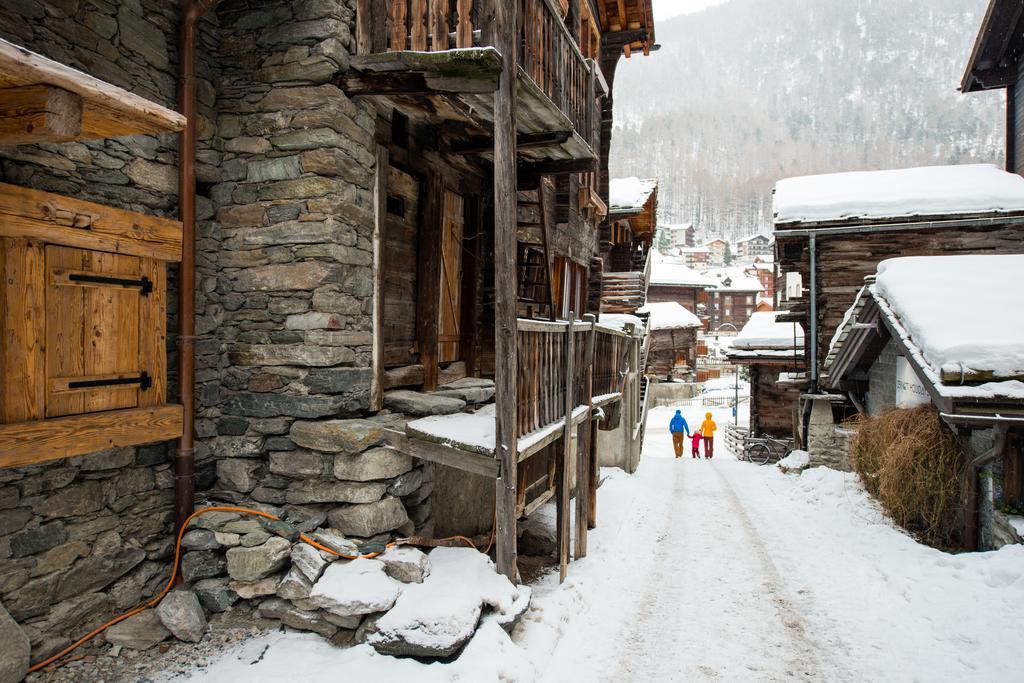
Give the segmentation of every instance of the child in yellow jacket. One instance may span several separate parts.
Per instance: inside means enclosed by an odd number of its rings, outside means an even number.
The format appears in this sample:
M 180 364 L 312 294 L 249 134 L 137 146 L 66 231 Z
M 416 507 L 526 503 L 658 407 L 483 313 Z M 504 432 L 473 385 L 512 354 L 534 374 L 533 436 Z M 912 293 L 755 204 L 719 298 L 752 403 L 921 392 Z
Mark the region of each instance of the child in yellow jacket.
M 714 433 L 717 429 L 717 424 L 713 421 L 711 412 L 707 412 L 705 418 L 706 418 L 701 425 L 700 430 L 704 444 L 705 458 L 708 459 L 713 457 L 713 451 Z

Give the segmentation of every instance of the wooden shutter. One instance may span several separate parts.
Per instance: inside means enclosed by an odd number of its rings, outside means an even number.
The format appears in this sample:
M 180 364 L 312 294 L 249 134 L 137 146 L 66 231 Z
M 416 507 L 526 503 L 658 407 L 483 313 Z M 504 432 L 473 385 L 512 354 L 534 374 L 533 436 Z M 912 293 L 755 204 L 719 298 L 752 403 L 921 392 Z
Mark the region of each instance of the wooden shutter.
M 446 190 L 444 194 L 442 236 L 442 264 L 440 296 L 438 350 L 438 361 L 442 363 L 454 362 L 459 359 L 461 308 L 462 245 L 465 220 L 464 199 L 461 195 Z
M 154 379 L 162 376 L 163 352 L 143 340 L 164 336 L 163 291 L 157 292 L 151 276 L 153 269 L 140 257 L 122 255 L 50 245 L 45 248 L 46 288 L 46 418 L 157 404 L 163 400 L 146 401 L 141 398 L 149 392 L 162 393 L 162 388 L 153 388 Z

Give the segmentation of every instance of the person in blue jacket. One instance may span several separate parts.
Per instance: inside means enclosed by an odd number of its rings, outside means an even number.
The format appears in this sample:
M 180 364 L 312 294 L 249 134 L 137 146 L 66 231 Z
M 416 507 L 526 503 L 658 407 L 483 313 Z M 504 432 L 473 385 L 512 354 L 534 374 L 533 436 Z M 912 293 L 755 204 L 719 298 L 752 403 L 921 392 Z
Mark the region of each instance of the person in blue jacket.
M 680 458 L 684 449 L 685 437 L 689 435 L 689 428 L 687 423 L 680 410 L 677 409 L 669 425 L 669 429 L 672 436 L 674 450 L 676 458 Z

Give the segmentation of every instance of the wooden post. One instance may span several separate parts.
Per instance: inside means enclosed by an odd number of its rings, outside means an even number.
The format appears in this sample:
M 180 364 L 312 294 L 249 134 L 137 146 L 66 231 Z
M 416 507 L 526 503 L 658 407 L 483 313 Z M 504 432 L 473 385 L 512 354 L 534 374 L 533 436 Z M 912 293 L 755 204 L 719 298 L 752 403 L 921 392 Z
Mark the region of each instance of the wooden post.
M 587 532 L 589 525 L 591 462 L 595 456 L 595 445 L 592 432 L 593 412 L 593 368 L 596 338 L 596 316 L 587 313 L 583 320 L 590 324 L 584 353 L 585 373 L 585 394 L 578 403 L 588 405 L 588 417 L 582 424 L 583 436 L 581 448 L 578 448 L 576 474 L 576 514 L 575 523 L 576 533 L 574 558 L 579 559 L 587 555 Z
M 476 377 L 479 369 L 478 363 L 479 317 L 478 313 L 481 253 L 483 237 L 483 198 L 476 196 L 466 203 L 465 220 L 466 227 L 463 244 L 463 267 L 461 297 L 461 321 L 460 358 L 466 365 L 467 376 Z
M 593 456 L 590 461 L 589 481 L 588 492 L 588 529 L 594 529 L 596 526 L 597 514 L 597 492 L 599 483 L 600 469 L 599 458 L 597 452 L 598 424 L 597 420 L 591 420 L 590 427 L 591 434 L 590 443 L 592 444 Z
M 538 189 L 538 206 L 540 213 L 540 220 L 542 229 L 543 251 L 546 267 L 549 305 L 550 305 L 549 318 L 553 323 L 557 318 L 557 314 L 555 296 L 553 260 L 550 251 L 551 234 L 545 188 L 546 184 L 543 176 L 541 176 Z
M 496 483 L 496 550 L 498 571 L 514 582 L 518 579 L 516 539 L 516 508 L 518 477 L 516 381 L 517 373 L 517 241 L 516 84 L 517 72 L 518 2 L 494 2 L 494 44 L 503 56 L 503 65 L 494 110 L 495 292 L 496 454 L 500 464 L 500 476 Z
M 386 208 L 389 161 L 388 151 L 386 145 L 379 145 L 377 152 L 375 184 L 375 219 L 373 235 L 372 273 L 373 291 L 373 304 L 372 319 L 373 341 L 371 356 L 372 377 L 369 407 L 370 411 L 379 411 L 383 406 L 383 396 L 384 376 L 383 341 L 384 275 L 386 271 L 385 256 L 385 229 L 387 212 Z
M 569 556 L 570 530 L 569 520 L 570 476 L 573 436 L 573 413 L 575 406 L 574 394 L 575 376 L 575 344 L 574 313 L 569 311 L 566 342 L 565 375 L 565 408 L 562 456 L 557 487 L 557 526 L 560 581 L 564 581 L 567 575 Z
M 420 222 L 418 246 L 419 276 L 417 308 L 417 338 L 419 346 L 419 358 L 424 370 L 423 391 L 436 391 L 439 376 L 438 355 L 439 316 L 441 289 L 441 255 L 443 211 L 444 179 L 435 172 L 428 177 L 421 192 L 422 213 Z
M 630 446 L 629 457 L 629 472 L 634 473 L 638 469 L 640 449 L 634 437 L 634 427 L 642 417 L 639 404 L 641 375 L 638 369 L 640 352 L 639 354 L 640 337 L 633 336 L 635 331 L 631 335 L 629 346 L 629 369 L 631 380 L 630 407 L 630 421 L 627 434 Z
M 623 437 L 622 441 L 623 459 L 626 471 L 632 473 L 631 467 L 632 419 L 632 366 L 627 363 L 620 401 L 620 421 Z M 635 328 L 633 324 L 627 323 L 623 328 L 629 337 L 625 344 L 629 345 L 625 353 L 630 354 L 632 336 Z

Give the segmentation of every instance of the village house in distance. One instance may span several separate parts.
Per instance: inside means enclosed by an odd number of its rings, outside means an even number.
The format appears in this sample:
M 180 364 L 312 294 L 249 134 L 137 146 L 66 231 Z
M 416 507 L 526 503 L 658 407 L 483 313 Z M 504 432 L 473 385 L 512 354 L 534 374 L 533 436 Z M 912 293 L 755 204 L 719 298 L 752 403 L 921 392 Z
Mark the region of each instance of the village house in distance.
M 73 3 L 42 1 L 0 6 L 0 85 L 25 100 L 0 130 L 2 306 L 0 422 L 0 597 L 5 641 L 23 675 L 69 653 L 74 639 L 160 593 L 174 565 L 176 531 L 189 524 L 181 542 L 180 591 L 104 631 L 99 641 L 145 650 L 167 639 L 200 640 L 209 614 L 242 608 L 343 645 L 367 641 L 384 654 L 447 657 L 460 652 L 485 612 L 510 624 L 529 606 L 529 590 L 517 586 L 517 522 L 553 500 L 558 506 L 558 562 L 563 579 L 570 556 L 582 558 L 597 509 L 597 433 L 618 427 L 624 434 L 612 447 L 639 452 L 642 430 L 640 331 L 598 324 L 603 277 L 618 265 L 643 273 L 653 224 L 616 232 L 607 196 L 615 69 L 621 57 L 641 58 L 655 48 L 651 1 L 461 0 L 442 11 L 417 0 L 365 0 Z M 333 561 L 380 552 L 396 538 L 457 536 L 493 554 L 504 585 L 501 601 L 477 604 L 461 627 L 417 644 L 419 599 L 398 585 L 425 580 L 430 557 L 410 547 L 393 548 L 379 560 Z M 368 583 L 387 589 L 340 594 L 335 587 Z M 198 514 L 207 505 L 249 509 Z M 467 562 L 491 562 L 473 549 Z

